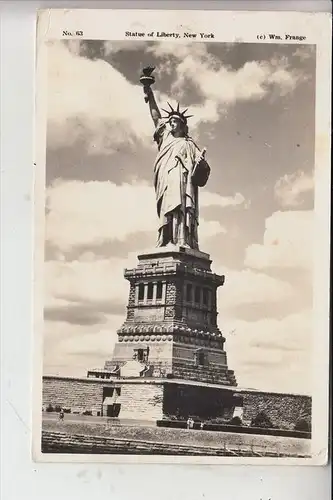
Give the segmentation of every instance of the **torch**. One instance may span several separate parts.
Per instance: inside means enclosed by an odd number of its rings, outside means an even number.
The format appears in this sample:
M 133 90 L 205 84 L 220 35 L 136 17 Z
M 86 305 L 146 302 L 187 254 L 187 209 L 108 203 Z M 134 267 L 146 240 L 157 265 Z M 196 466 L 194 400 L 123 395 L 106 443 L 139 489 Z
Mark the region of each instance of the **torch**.
M 151 67 L 150 66 L 143 68 L 142 73 L 140 77 L 140 82 L 143 86 L 143 88 L 145 96 L 144 98 L 146 103 L 148 102 L 148 93 L 151 86 L 151 85 L 155 83 L 155 79 L 153 75 L 152 77 L 152 72 L 154 71 L 155 67 Z

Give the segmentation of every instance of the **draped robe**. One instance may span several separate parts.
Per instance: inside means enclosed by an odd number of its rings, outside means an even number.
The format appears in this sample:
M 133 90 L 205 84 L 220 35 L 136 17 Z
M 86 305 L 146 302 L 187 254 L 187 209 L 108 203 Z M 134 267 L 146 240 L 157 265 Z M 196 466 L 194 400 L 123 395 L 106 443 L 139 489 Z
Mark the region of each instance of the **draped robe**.
M 190 137 L 174 137 L 165 120 L 160 119 L 156 127 L 154 138 L 158 145 L 158 152 L 154 167 L 154 185 L 156 194 L 157 210 L 159 225 L 157 246 L 164 246 L 169 243 L 198 248 L 198 237 L 197 230 L 199 213 L 198 206 L 198 187 L 193 184 L 192 179 L 193 169 L 202 154 L 198 147 Z

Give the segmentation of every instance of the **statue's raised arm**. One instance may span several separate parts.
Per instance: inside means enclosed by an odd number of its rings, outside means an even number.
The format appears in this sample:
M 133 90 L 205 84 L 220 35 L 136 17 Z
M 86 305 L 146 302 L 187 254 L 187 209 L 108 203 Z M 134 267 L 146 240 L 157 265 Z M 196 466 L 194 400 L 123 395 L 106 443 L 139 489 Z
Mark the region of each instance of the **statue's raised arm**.
M 150 113 L 152 118 L 155 125 L 156 126 L 161 116 L 158 106 L 156 102 L 154 94 L 151 88 L 151 84 L 155 83 L 155 79 L 152 73 L 155 68 L 149 66 L 144 68 L 143 67 L 141 78 L 140 76 L 140 81 L 143 86 L 145 97 L 145 102 L 149 102 Z
M 161 117 L 161 114 L 157 105 L 154 94 L 151 88 L 152 87 L 148 87 L 146 96 L 147 95 L 150 111 L 151 116 L 155 125 L 156 126 L 158 122 Z

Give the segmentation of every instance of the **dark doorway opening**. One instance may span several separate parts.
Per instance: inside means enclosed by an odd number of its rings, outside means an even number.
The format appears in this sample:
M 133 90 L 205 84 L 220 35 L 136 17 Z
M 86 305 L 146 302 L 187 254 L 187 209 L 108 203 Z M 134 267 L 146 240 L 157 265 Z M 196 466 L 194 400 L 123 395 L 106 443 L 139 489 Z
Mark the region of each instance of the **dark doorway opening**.
M 107 405 L 107 416 L 110 417 L 118 417 L 120 412 L 121 404 L 115 403 L 111 405 Z

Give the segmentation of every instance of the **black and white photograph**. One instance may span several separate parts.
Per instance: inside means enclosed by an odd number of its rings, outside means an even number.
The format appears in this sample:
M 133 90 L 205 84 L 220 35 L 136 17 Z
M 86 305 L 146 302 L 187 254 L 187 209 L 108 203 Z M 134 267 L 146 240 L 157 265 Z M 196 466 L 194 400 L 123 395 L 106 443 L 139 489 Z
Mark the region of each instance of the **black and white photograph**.
M 329 141 L 316 133 L 318 110 L 318 50 L 305 28 L 295 32 L 258 31 L 251 39 L 243 38 L 235 22 L 234 42 L 223 38 L 223 29 L 197 29 L 179 21 L 164 29 L 133 15 L 121 37 L 91 37 L 83 31 L 59 30 L 59 35 L 40 40 L 45 54 L 40 65 L 43 87 L 37 87 L 38 115 L 46 126 L 36 139 L 46 164 L 36 163 L 45 191 L 36 190 L 42 239 L 39 250 L 42 325 L 38 332 L 41 358 L 34 411 L 41 425 L 34 445 L 40 460 L 69 460 L 74 456 L 115 460 L 121 456 L 160 461 L 186 458 L 194 461 L 224 459 L 237 463 L 325 463 L 327 448 L 319 457 L 313 453 L 316 432 L 326 428 L 328 417 L 325 394 L 328 378 L 328 358 L 322 348 L 330 336 L 326 317 L 318 328 L 316 303 L 325 304 L 315 293 L 321 276 L 329 276 L 329 262 L 318 262 L 318 242 L 329 248 L 328 234 L 322 234 L 320 210 L 330 209 L 326 190 L 321 194 L 317 179 L 326 187 L 330 182 L 330 163 L 318 160 L 318 144 L 325 152 Z M 321 411 L 315 398 L 321 393 Z

